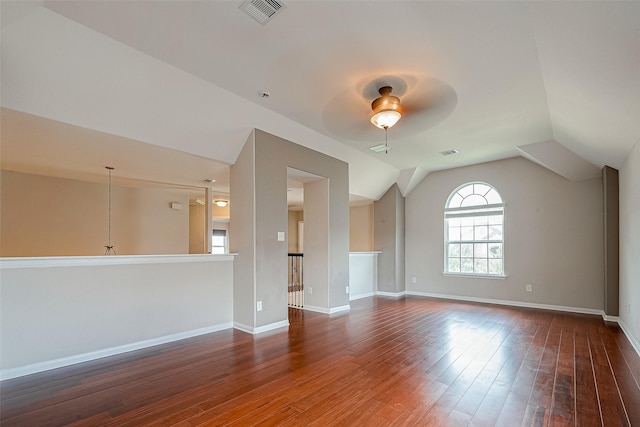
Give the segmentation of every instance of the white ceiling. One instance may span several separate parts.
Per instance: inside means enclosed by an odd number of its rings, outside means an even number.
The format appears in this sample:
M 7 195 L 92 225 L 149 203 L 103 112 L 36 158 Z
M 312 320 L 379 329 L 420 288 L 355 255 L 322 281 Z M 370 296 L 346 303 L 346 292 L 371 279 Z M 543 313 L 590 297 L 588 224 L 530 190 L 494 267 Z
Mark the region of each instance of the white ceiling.
M 524 155 L 564 176 L 592 177 L 605 164 L 619 168 L 640 135 L 640 2 L 566 2 L 288 1 L 285 9 L 263 27 L 237 8 L 241 1 L 104 1 L 2 2 L 2 107 L 103 133 L 165 147 L 232 164 L 254 126 L 350 163 L 350 190 L 355 198 L 376 199 L 395 181 L 406 195 L 428 172 L 516 156 Z M 370 104 L 380 84 L 391 83 L 408 112 L 389 132 L 390 154 L 374 153 L 367 148 L 384 142 L 384 132 L 369 124 Z M 444 157 L 438 152 L 456 148 L 460 154 Z M 267 99 L 259 96 L 263 90 L 272 94 Z M 581 174 L 572 172 L 579 163 Z

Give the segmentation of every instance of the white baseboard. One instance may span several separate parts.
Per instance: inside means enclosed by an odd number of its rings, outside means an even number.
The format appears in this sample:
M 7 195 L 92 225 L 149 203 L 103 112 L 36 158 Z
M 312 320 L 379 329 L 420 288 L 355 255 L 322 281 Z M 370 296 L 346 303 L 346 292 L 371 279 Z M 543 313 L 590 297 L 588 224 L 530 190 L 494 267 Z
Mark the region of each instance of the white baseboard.
M 376 291 L 375 295 L 377 296 L 381 296 L 395 298 L 399 298 L 409 293 L 406 292 L 408 291 L 403 291 L 396 293 L 389 292 L 383 291 Z
M 340 312 L 349 311 L 350 309 L 350 305 L 343 305 L 345 306 L 333 307 L 329 309 L 329 314 L 339 313 Z
M 312 306 L 308 305 L 304 305 L 303 309 L 309 311 L 316 312 L 324 314 L 330 314 L 330 312 L 328 308 L 322 307 Z
M 376 294 L 376 292 L 370 292 L 366 293 L 357 295 L 350 295 L 349 300 L 352 301 L 368 297 L 375 296 Z
M 501 305 L 548 310 L 586 314 L 598 315 L 603 316 L 604 314 L 603 310 L 599 309 L 585 308 L 564 306 L 544 304 L 505 300 L 472 297 L 441 294 L 413 291 L 406 291 L 405 295 L 422 296 L 443 299 L 447 299 Z
M 128 352 L 176 341 L 222 330 L 232 328 L 232 323 L 225 323 L 217 325 L 178 333 L 141 341 L 123 345 L 71 356 L 36 363 L 0 371 L 0 381 L 32 374 L 58 368 L 85 362 Z
M 640 343 L 634 338 L 629 329 L 624 322 L 618 320 L 618 324 L 635 350 L 638 355 L 640 356 Z
M 233 328 L 249 333 L 254 335 L 270 331 L 276 329 L 287 327 L 289 326 L 289 320 L 284 320 L 279 322 L 275 322 L 267 325 L 257 327 L 253 327 L 236 322 L 233 323 Z

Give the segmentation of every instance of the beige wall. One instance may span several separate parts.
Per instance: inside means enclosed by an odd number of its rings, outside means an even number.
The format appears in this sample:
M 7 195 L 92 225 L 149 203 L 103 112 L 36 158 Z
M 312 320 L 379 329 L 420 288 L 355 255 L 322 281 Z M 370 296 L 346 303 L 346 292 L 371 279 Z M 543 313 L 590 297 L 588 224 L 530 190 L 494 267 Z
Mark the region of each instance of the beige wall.
M 350 207 L 349 230 L 349 244 L 350 252 L 365 252 L 374 250 L 374 225 L 373 218 L 374 214 L 373 204 L 370 204 L 362 206 L 356 206 Z
M 575 182 L 569 181 L 523 158 L 516 158 L 431 173 L 406 198 L 406 281 L 407 291 L 553 305 L 602 310 L 604 302 L 603 273 L 603 201 L 601 178 Z M 505 202 L 505 260 L 506 280 L 444 276 L 444 231 L 443 210 L 449 194 L 460 185 L 473 181 L 483 181 L 495 186 Z M 637 273 L 637 252 L 634 266 L 626 271 Z M 533 286 L 533 292 L 526 292 L 525 287 L 528 283 Z M 628 213 L 638 208 L 637 199 L 634 206 L 629 206 Z M 627 274 L 628 281 L 635 276 Z
M 300 252 L 299 245 L 298 226 L 298 222 L 303 221 L 304 215 L 303 211 L 298 211 L 288 210 L 288 227 L 287 236 L 288 248 L 288 252 L 293 253 Z
M 619 175 L 620 193 L 620 315 L 621 322 L 627 333 L 631 335 L 635 341 L 636 349 L 640 352 L 640 143 L 637 143 L 621 167 Z
M 4 257 L 103 255 L 108 241 L 108 185 L 102 184 L 6 171 L 2 171 L 1 179 L 0 244 L 0 255 Z M 189 221 L 188 196 L 169 190 L 121 187 L 113 185 L 112 190 L 112 226 L 111 241 L 118 255 L 137 254 L 183 254 L 189 252 Z M 182 210 L 170 209 L 170 202 L 177 202 L 184 206 Z
M 201 205 L 189 205 L 189 254 L 203 254 L 208 252 L 205 249 L 206 244 L 204 228 L 205 230 L 205 207 Z

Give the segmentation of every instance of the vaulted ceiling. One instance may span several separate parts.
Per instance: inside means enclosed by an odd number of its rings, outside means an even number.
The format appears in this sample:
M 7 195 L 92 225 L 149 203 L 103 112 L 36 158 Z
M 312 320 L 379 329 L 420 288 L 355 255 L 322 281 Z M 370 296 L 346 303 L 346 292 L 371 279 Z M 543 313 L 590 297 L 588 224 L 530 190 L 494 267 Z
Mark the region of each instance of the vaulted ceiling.
M 2 128 L 51 126 L 48 142 L 69 140 L 73 127 L 121 138 L 130 144 L 143 143 L 173 149 L 217 161 L 212 171 L 233 162 L 254 126 L 350 163 L 350 190 L 355 198 L 376 199 L 395 181 L 406 195 L 428 172 L 522 155 L 572 180 L 593 177 L 604 164 L 619 168 L 640 135 L 640 2 L 569 2 L 288 1 L 282 10 L 263 26 L 238 9 L 242 1 L 100 1 L 2 2 Z M 406 108 L 405 116 L 388 132 L 390 153 L 373 153 L 369 148 L 385 142 L 385 132 L 370 125 L 371 103 L 379 86 L 390 83 Z M 3 131 L 3 146 L 29 143 L 18 136 Z M 186 184 L 203 179 L 187 167 L 181 180 Z M 3 165 L 26 165 L 29 160 L 8 158 L 3 152 Z M 158 172 L 181 166 L 159 162 Z M 102 158 L 85 167 L 103 168 Z M 444 157 L 441 152 L 454 149 L 459 153 Z

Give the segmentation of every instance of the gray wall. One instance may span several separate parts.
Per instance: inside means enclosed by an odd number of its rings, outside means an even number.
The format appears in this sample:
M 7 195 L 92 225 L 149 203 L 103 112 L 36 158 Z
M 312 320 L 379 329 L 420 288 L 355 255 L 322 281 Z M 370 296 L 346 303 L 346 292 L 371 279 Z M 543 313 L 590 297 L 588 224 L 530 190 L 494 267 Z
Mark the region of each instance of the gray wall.
M 230 252 L 240 254 L 235 259 L 233 269 L 234 274 L 233 299 L 234 312 L 233 317 L 234 323 L 250 327 L 255 324 L 255 277 L 256 271 L 255 260 L 256 256 L 255 249 L 255 145 L 253 132 L 244 146 L 235 163 L 230 169 L 231 192 L 229 205 L 231 214 L 230 224 L 229 247 Z
M 327 284 L 329 280 L 329 271 L 327 267 L 329 263 L 329 180 L 325 179 L 304 184 L 304 216 L 305 220 L 304 243 L 304 285 L 306 290 L 304 303 L 305 307 L 321 310 L 329 308 L 329 290 Z
M 619 174 L 620 196 L 620 320 L 623 327 L 635 340 L 636 349 L 640 352 L 640 142 L 636 144 L 620 169 Z
M 603 189 L 604 239 L 604 294 L 605 300 L 604 309 L 606 314 L 610 316 L 619 316 L 619 183 L 618 170 L 617 170 L 606 165 L 602 170 Z
M 374 249 L 382 252 L 378 259 L 378 291 L 394 293 L 405 291 L 405 200 L 396 183 L 374 204 Z
M 256 129 L 242 151 L 236 163 L 231 169 L 231 251 L 240 253 L 234 265 L 234 320 L 254 329 L 286 321 L 288 317 L 286 301 L 287 279 L 287 242 L 277 241 L 278 232 L 287 232 L 287 166 L 328 178 L 328 249 L 326 270 L 328 274 L 328 282 L 322 285 L 328 297 L 320 307 L 329 311 L 333 308 L 348 306 L 349 300 L 345 290 L 349 282 L 348 236 L 349 206 L 348 164 L 336 159 Z M 310 244 L 309 227 L 305 224 L 305 247 Z M 256 301 L 262 301 L 264 310 L 255 314 Z M 256 320 L 252 322 L 249 311 L 254 311 Z M 254 231 L 253 241 L 250 231 L 253 227 Z
M 523 158 L 515 158 L 495 162 L 431 173 L 406 198 L 406 270 L 408 291 L 562 306 L 600 310 L 604 309 L 603 266 L 603 223 L 602 184 L 600 179 L 572 182 Z M 505 202 L 505 265 L 506 279 L 476 278 L 444 276 L 444 227 L 443 210 L 449 194 L 460 185 L 472 181 L 483 181 L 495 186 Z M 533 286 L 533 292 L 526 292 L 525 287 L 528 283 Z M 411 284 L 411 277 L 416 277 L 417 284 Z

